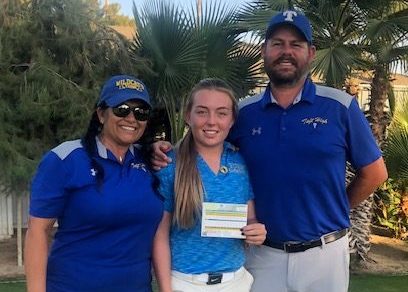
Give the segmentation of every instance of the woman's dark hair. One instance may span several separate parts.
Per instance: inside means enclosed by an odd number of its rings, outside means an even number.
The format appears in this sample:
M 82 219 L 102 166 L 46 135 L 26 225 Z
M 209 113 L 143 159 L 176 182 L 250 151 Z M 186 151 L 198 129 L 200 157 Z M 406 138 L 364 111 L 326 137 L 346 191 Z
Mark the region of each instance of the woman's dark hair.
M 104 171 L 102 166 L 98 163 L 96 159 L 97 155 L 96 136 L 98 136 L 101 131 L 103 126 L 100 122 L 97 113 L 97 108 L 96 106 L 91 118 L 87 130 L 84 135 L 81 139 L 81 143 L 85 150 L 91 160 L 91 165 L 96 171 L 96 178 L 99 186 L 101 186 L 104 178 Z M 106 109 L 107 105 L 104 103 L 98 107 L 102 109 Z

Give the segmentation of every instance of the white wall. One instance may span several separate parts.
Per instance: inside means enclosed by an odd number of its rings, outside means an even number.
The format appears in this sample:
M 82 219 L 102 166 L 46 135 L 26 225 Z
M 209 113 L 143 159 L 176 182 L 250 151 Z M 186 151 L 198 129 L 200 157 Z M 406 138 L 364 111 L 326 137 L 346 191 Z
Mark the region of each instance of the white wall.
M 0 189 L 0 240 L 10 238 L 13 234 L 14 231 L 13 226 L 13 214 L 12 199 L 11 195 L 6 195 L 2 189 Z
M 5 191 L 3 187 L 0 187 L 0 240 L 9 238 L 14 235 L 14 230 L 17 226 L 17 202 L 16 198 L 11 195 L 8 195 Z M 28 213 L 29 197 L 23 194 L 22 201 L 22 220 L 23 228 L 27 227 L 28 217 Z

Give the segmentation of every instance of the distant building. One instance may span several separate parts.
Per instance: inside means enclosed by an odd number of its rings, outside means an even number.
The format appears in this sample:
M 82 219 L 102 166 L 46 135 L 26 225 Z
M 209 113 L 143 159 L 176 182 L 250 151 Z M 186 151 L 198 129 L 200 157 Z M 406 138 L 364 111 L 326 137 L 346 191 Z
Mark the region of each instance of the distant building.
M 348 90 L 350 94 L 355 95 L 363 111 L 367 111 L 369 108 L 369 103 L 371 95 L 371 77 L 367 76 L 368 77 L 351 78 L 348 83 Z M 408 98 L 408 76 L 401 74 L 392 74 L 391 83 L 392 88 L 394 93 L 396 106 L 401 99 Z M 386 106 L 387 106 L 386 110 L 389 110 L 389 104 L 387 100 Z

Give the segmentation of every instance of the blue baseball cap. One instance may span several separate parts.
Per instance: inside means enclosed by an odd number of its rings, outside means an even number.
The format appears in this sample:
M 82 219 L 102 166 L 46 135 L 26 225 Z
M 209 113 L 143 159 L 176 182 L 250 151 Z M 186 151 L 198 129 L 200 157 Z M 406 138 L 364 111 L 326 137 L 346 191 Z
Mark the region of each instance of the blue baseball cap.
M 142 81 L 132 76 L 126 75 L 118 75 L 112 77 L 106 81 L 101 91 L 97 105 L 100 106 L 104 101 L 108 107 L 115 107 L 129 100 L 140 100 L 145 102 L 151 107 L 150 97 L 145 86 Z
M 265 37 L 266 40 L 270 38 L 275 29 L 283 25 L 291 25 L 298 29 L 298 30 L 304 37 L 309 44 L 313 43 L 312 42 L 312 29 L 309 21 L 307 17 L 299 12 L 291 10 L 287 10 L 277 14 L 272 17 L 268 25 Z

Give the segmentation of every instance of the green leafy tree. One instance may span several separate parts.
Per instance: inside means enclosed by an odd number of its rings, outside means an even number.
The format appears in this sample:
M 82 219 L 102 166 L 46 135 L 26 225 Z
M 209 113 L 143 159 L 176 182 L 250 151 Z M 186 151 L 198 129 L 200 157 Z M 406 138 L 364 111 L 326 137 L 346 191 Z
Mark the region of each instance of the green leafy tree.
M 17 197 L 17 263 L 22 266 L 22 219 L 21 195 L 26 194 L 35 168 L 44 152 L 65 140 L 79 137 L 84 129 L 99 88 L 102 81 L 112 74 L 122 72 L 131 73 L 135 70 L 130 67 L 126 41 L 114 31 L 105 25 L 97 1 L 73 0 L 69 1 L 59 0 L 23 1 L 16 0 L 2 1 L 0 5 L 0 113 L 1 120 L 0 127 L 0 185 L 3 192 L 4 186 L 7 193 Z
M 2 185 L 10 186 L 10 190 L 17 194 L 27 190 L 28 183 L 39 160 L 43 153 L 64 140 L 79 137 L 84 130 L 101 84 L 109 75 L 122 72 L 135 73 L 135 68 L 129 66 L 129 58 L 126 44 L 121 36 L 100 22 L 100 13 L 91 2 L 80 0 L 65 1 L 59 0 L 45 0 L 43 1 L 9 1 L 8 9 L 2 15 L 3 24 L 0 29 L 0 94 L 2 106 L 0 110 L 2 121 L 0 128 L 0 159 L 2 167 L 0 171 L 0 180 Z

